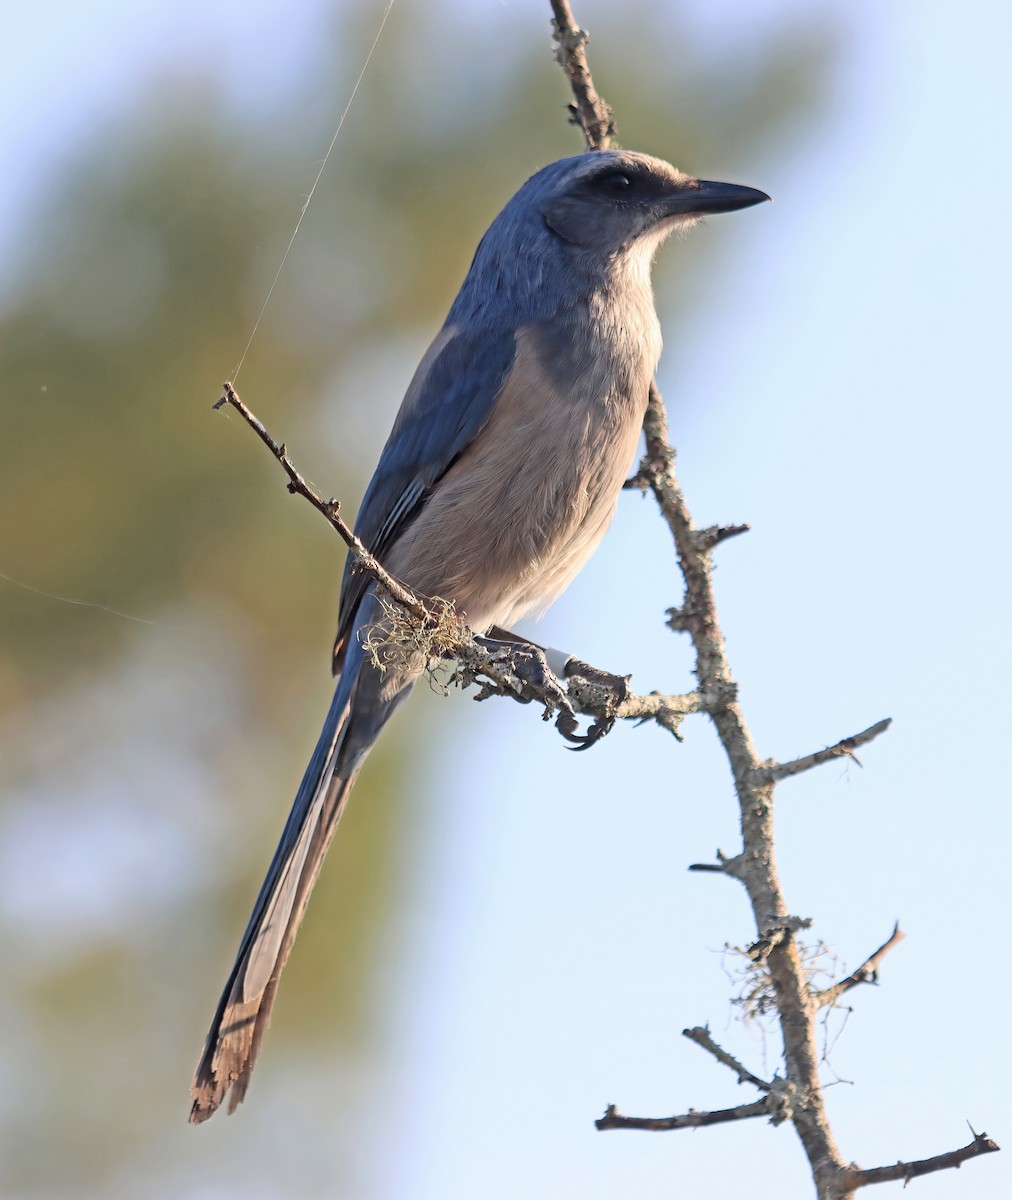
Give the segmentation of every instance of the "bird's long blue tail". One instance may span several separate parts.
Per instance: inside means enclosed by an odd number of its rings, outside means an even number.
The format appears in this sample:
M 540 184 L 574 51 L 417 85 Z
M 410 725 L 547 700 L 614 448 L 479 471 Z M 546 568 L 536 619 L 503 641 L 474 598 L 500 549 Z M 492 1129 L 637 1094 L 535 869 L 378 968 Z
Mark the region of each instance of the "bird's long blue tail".
M 384 694 L 377 671 L 364 661 L 361 649 L 357 642 L 348 657 L 319 738 L 258 897 L 216 1011 L 192 1083 L 191 1123 L 201 1123 L 213 1114 L 228 1094 L 231 1113 L 244 1098 L 262 1039 L 268 1025 L 277 987 L 327 850 L 363 760 L 392 711 L 410 689 L 410 683 L 393 694 Z

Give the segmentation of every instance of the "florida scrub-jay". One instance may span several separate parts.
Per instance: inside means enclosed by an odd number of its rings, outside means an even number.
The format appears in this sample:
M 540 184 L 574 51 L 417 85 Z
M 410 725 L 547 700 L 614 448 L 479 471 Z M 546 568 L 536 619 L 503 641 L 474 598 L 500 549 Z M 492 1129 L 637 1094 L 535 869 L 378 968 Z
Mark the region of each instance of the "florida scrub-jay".
M 357 517 L 356 533 L 392 574 L 422 594 L 449 599 L 477 634 L 505 627 L 532 610 L 543 610 L 565 589 L 595 549 L 612 518 L 635 451 L 662 343 L 649 277 L 655 251 L 672 231 L 705 215 L 745 208 L 769 198 L 753 188 L 695 180 L 656 158 L 626 151 L 598 151 L 560 160 L 539 171 L 513 196 L 485 234 L 448 316 L 412 379 Z M 194 1123 L 210 1117 L 230 1091 L 229 1112 L 243 1099 L 280 979 L 326 850 L 362 763 L 384 725 L 426 665 L 407 652 L 381 671 L 363 648 L 363 640 L 387 620 L 368 575 L 345 568 L 333 670 L 340 676 L 327 718 L 257 900 L 208 1034 L 192 1087 Z

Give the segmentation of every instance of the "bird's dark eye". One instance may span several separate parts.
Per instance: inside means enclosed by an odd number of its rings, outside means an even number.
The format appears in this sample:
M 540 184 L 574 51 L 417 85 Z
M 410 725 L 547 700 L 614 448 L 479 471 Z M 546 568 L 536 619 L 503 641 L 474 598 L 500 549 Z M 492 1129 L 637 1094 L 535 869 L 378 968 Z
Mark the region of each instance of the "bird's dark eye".
M 612 195 L 618 196 L 629 193 L 633 186 L 633 180 L 623 172 L 607 172 L 597 177 L 597 184 L 600 189 Z

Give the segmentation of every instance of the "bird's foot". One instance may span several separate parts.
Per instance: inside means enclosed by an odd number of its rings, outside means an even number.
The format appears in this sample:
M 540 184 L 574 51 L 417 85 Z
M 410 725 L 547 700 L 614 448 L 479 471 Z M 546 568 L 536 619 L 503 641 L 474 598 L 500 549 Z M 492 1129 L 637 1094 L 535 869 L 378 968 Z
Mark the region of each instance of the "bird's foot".
M 564 738 L 577 744 L 572 749 L 585 750 L 600 741 L 614 726 L 621 706 L 630 696 L 629 676 L 621 676 L 606 672 L 574 658 L 569 658 L 563 671 L 569 683 L 569 693 L 579 709 L 593 711 L 595 719 L 585 735 L 577 735 L 575 718 L 565 723 L 565 713 L 561 713 L 555 724 Z
M 568 694 L 558 678 L 551 669 L 541 648 L 527 642 L 502 640 L 486 637 L 476 637 L 476 641 L 493 654 L 496 662 L 505 666 L 513 677 L 512 690 L 516 699 L 523 703 L 538 701 L 546 706 L 546 720 L 552 711 L 559 710 L 559 721 L 567 717 L 575 728 L 576 723 Z
M 537 701 L 545 706 L 545 720 L 556 714 L 555 727 L 573 749 L 584 750 L 596 744 L 613 728 L 622 705 L 630 695 L 629 676 L 620 676 L 600 670 L 572 657 L 568 658 L 563 669 L 567 687 L 550 667 L 544 651 L 537 645 L 513 638 L 484 637 L 475 638 L 508 673 L 510 693 L 522 703 Z M 590 713 L 595 719 L 585 734 L 579 734 L 578 711 Z M 485 683 L 476 698 L 482 700 L 502 689 Z

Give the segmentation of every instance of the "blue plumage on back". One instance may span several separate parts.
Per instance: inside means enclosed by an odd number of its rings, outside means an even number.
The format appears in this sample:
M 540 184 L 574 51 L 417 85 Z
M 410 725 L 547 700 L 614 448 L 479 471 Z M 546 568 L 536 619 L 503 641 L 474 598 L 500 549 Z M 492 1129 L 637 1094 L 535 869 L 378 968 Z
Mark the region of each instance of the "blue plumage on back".
M 378 558 L 401 536 L 420 511 L 429 492 L 483 428 L 510 373 L 516 349 L 516 332 L 519 325 L 545 322 L 565 306 L 566 297 L 543 286 L 554 260 L 565 251 L 544 221 L 541 209 L 562 176 L 587 155 L 552 163 L 532 176 L 504 207 L 482 239 L 443 328 L 416 371 L 360 507 L 354 531 Z M 342 579 L 339 628 L 334 649 L 334 672 L 340 669 L 356 609 L 370 581 L 348 561 Z
M 379 559 L 420 512 L 429 492 L 486 423 L 509 372 L 516 351 L 513 329 L 458 331 L 448 322 L 418 369 L 364 497 L 354 531 Z M 349 558 L 342 579 L 339 628 L 334 651 L 335 670 L 339 669 L 358 605 L 371 580 L 354 568 Z

